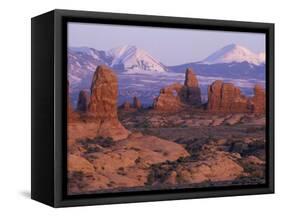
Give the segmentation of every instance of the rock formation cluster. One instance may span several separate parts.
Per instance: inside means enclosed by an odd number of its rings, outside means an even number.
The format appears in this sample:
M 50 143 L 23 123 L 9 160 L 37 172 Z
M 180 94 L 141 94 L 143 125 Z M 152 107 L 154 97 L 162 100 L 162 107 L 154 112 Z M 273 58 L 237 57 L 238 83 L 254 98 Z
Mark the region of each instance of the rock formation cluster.
M 265 112 L 265 90 L 257 84 L 254 88 L 254 95 L 250 97 L 243 96 L 239 88 L 232 84 L 216 81 L 209 86 L 208 91 L 207 113 L 201 109 L 199 113 L 194 114 L 188 109 L 202 108 L 201 93 L 196 75 L 191 69 L 187 69 L 184 84 L 175 83 L 161 89 L 159 96 L 154 100 L 153 109 L 146 111 L 137 97 L 133 97 L 133 104 L 127 101 L 121 106 L 125 110 L 142 111 L 133 113 L 125 112 L 123 118 L 117 110 L 118 88 L 118 82 L 116 74 L 108 66 L 100 65 L 96 70 L 93 77 L 89 95 L 87 91 L 82 90 L 79 95 L 76 112 L 73 109 L 70 101 L 68 98 L 68 115 L 69 121 L 67 126 L 68 134 L 68 193 L 73 194 L 90 193 L 94 192 L 136 188 L 175 187 L 185 185 L 189 186 L 208 183 L 222 183 L 236 181 L 252 176 L 261 180 L 264 176 L 264 158 L 263 153 L 265 142 L 262 135 L 257 133 L 265 124 L 265 118 L 261 115 L 252 115 Z M 233 129 L 229 126 L 240 124 L 250 123 L 247 129 L 251 131 L 251 125 L 256 136 L 247 138 L 242 141 L 236 141 L 232 136 L 233 131 L 237 135 L 245 135 L 237 128 Z M 219 137 L 210 139 L 206 132 Z M 216 128 L 227 130 L 217 133 Z M 163 115 L 161 111 L 174 111 Z M 149 133 L 145 133 L 148 129 L 152 129 Z
M 244 96 L 241 92 L 239 88 L 230 83 L 225 83 L 219 80 L 217 80 L 210 85 L 208 89 L 208 102 L 207 107 L 208 111 L 212 112 L 231 113 L 263 113 L 265 109 L 265 94 L 264 90 L 261 86 L 257 85 L 254 88 L 254 94 L 253 98 Z
M 183 85 L 178 83 L 175 83 L 166 87 L 161 89 L 159 95 L 154 101 L 153 107 L 157 110 L 164 111 L 174 111 L 179 110 L 185 107 L 186 106 L 196 106 L 201 105 L 201 93 L 197 78 L 193 70 L 188 68 L 185 75 L 185 81 Z
M 177 110 L 182 109 L 184 105 L 182 101 L 183 91 L 183 85 L 182 85 L 178 83 L 175 83 L 173 84 L 161 89 L 160 92 L 159 96 L 155 99 L 153 106 L 154 109 L 162 111 L 173 111 Z

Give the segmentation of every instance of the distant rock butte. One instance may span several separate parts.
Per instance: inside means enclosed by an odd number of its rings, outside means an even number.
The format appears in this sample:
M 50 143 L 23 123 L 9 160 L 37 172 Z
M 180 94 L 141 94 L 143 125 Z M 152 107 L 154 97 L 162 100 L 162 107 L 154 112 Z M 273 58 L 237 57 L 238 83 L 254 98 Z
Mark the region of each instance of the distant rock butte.
M 81 90 L 79 94 L 77 106 L 77 111 L 82 112 L 87 112 L 88 110 L 89 98 L 90 100 L 88 92 L 84 90 Z
M 254 86 L 254 97 L 247 97 L 242 94 L 239 88 L 230 83 L 224 83 L 218 79 L 210 85 L 208 89 L 208 100 L 207 109 L 212 112 L 235 113 L 264 113 L 265 109 L 265 90 L 259 85 Z
M 254 90 L 254 95 L 251 100 L 252 104 L 252 112 L 255 113 L 264 113 L 265 111 L 265 93 L 264 88 L 259 85 L 255 85 Z
M 153 108 L 157 110 L 166 111 L 173 111 L 177 110 L 182 109 L 184 105 L 183 104 L 181 99 L 182 95 L 182 93 L 183 85 L 182 85 L 178 83 L 175 83 L 173 84 L 161 89 L 160 92 L 159 96 L 155 98 L 153 105 Z
M 141 109 L 142 107 L 141 101 L 135 96 L 133 99 L 133 107 L 137 109 Z
M 209 111 L 214 112 L 222 112 L 226 113 L 231 112 L 237 113 L 241 112 L 241 113 L 250 111 L 249 110 L 249 102 L 248 98 L 244 96 L 241 92 L 239 88 L 230 83 L 222 83 L 224 82 L 218 80 L 214 82 L 209 86 L 208 91 L 208 102 L 207 107 Z
M 125 101 L 121 106 L 122 109 L 126 110 L 130 110 L 132 107 L 129 101 Z
M 197 78 L 195 74 L 192 70 L 193 69 L 187 69 L 186 72 L 185 81 L 183 85 L 178 83 L 175 83 L 166 87 L 161 89 L 160 92 L 159 96 L 155 99 L 153 106 L 156 110 L 164 110 L 173 111 L 181 109 L 186 105 L 201 105 L 201 92 L 199 87 Z

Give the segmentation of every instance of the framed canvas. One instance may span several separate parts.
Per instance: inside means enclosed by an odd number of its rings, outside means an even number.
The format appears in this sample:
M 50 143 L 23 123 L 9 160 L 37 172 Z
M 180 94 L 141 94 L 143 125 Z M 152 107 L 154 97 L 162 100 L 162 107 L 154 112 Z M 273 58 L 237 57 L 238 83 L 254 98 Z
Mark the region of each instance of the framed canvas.
M 138 15 L 62 10 L 55 10 L 32 19 L 32 198 L 36 200 L 55 207 L 196 198 L 274 193 L 274 24 Z

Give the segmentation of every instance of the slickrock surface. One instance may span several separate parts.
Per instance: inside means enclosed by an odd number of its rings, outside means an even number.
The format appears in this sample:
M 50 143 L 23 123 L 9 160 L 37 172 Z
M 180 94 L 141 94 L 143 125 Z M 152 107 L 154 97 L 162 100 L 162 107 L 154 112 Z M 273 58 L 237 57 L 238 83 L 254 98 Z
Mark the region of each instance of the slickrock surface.
M 105 139 L 101 138 L 90 141 L 80 141 L 79 146 L 83 146 L 85 151 L 78 153 L 83 158 L 72 155 L 69 156 L 69 163 L 70 167 L 69 174 L 70 181 L 69 190 L 72 194 L 102 190 L 116 189 L 134 187 L 144 187 L 148 180 L 148 176 L 150 172 L 150 166 L 157 163 L 162 163 L 168 160 L 173 161 L 181 157 L 188 157 L 189 153 L 181 145 L 152 136 L 145 136 L 139 133 L 135 133 L 130 135 L 127 139 L 118 142 L 114 142 L 109 139 Z M 80 161 L 77 165 L 73 165 L 75 159 Z M 77 171 L 80 171 L 80 177 L 82 178 L 77 179 Z

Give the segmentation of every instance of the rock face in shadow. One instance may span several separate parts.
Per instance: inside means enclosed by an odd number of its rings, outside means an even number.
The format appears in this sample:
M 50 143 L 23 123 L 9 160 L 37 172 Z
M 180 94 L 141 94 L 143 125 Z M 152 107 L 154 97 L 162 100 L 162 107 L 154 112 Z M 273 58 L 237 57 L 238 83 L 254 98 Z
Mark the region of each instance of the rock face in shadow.
M 160 94 L 159 95 L 154 101 L 153 108 L 157 110 L 164 111 L 176 111 L 183 108 L 184 105 L 182 101 L 182 93 L 183 85 L 178 83 L 174 83 L 174 84 L 168 86 L 160 90 Z
M 230 83 L 224 83 L 221 81 L 217 80 L 210 85 L 208 89 L 208 102 L 207 107 L 210 112 L 234 113 L 238 113 L 249 112 L 249 102 L 248 98 L 244 96 L 241 92 L 239 88 Z
M 125 110 L 130 110 L 131 109 L 131 105 L 129 101 L 125 101 L 120 107 Z
M 133 99 L 133 107 L 137 109 L 141 109 L 142 107 L 141 101 L 135 96 Z
M 265 93 L 264 88 L 259 85 L 255 85 L 254 90 L 254 95 L 251 100 L 252 104 L 252 112 L 255 113 L 265 113 Z
M 187 104 L 194 105 L 201 105 L 201 92 L 200 87 L 199 87 L 197 78 L 195 74 L 192 69 L 188 68 L 186 71 L 185 80 L 184 85 L 186 93 L 186 100 Z
M 87 112 L 88 110 L 89 98 L 90 100 L 88 92 L 84 90 L 81 90 L 79 94 L 77 106 L 77 111 L 82 112 Z
M 68 121 L 70 121 L 71 122 L 76 120 L 77 116 L 76 112 L 75 114 L 71 101 L 71 100 L 69 96 L 69 83 L 67 80 L 67 91 L 68 89 L 67 93 L 68 91 L 67 104 L 67 115 Z

